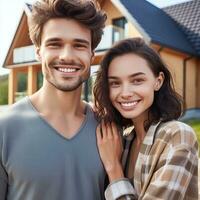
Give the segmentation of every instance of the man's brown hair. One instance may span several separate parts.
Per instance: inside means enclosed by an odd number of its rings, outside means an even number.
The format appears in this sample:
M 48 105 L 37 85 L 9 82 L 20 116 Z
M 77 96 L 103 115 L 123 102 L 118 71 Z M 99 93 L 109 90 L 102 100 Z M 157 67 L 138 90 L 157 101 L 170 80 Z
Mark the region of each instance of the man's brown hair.
M 42 30 L 44 25 L 49 19 L 56 18 L 60 18 L 73 19 L 86 27 L 91 30 L 92 49 L 96 48 L 100 41 L 103 33 L 103 29 L 105 25 L 106 18 L 106 14 L 101 10 L 99 4 L 94 0 L 40 0 L 32 5 L 32 10 L 30 16 L 28 17 L 29 31 L 30 37 L 32 41 L 36 47 L 40 47 L 41 43 L 41 38 Z

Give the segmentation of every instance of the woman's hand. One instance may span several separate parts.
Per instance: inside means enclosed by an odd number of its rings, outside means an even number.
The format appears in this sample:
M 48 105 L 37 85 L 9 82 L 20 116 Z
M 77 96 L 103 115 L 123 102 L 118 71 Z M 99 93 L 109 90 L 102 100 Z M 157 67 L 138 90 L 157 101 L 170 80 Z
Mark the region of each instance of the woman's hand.
M 109 123 L 105 124 L 103 121 L 97 128 L 96 132 L 97 136 L 97 144 L 100 156 L 103 163 L 105 169 L 108 175 L 110 182 L 117 179 L 125 177 L 124 176 L 123 171 L 121 163 L 121 158 L 123 150 L 123 148 L 122 141 L 116 126 L 114 123 Z

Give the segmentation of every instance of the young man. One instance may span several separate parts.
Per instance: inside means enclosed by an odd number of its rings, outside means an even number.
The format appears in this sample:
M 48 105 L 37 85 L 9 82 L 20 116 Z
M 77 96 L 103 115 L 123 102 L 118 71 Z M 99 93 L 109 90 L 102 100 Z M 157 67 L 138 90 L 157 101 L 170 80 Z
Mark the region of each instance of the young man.
M 36 48 L 37 57 L 41 61 L 44 80 L 42 88 L 33 95 L 22 100 L 13 105 L 10 109 L 0 120 L 0 200 L 47 200 L 98 200 L 103 199 L 105 173 L 98 154 L 95 132 L 97 123 L 90 107 L 81 100 L 81 87 L 83 82 L 88 79 L 90 72 L 90 66 L 93 56 L 93 51 L 100 41 L 106 17 L 93 0 L 40 0 L 33 5 L 32 9 L 32 13 L 29 19 L 29 26 L 30 36 Z

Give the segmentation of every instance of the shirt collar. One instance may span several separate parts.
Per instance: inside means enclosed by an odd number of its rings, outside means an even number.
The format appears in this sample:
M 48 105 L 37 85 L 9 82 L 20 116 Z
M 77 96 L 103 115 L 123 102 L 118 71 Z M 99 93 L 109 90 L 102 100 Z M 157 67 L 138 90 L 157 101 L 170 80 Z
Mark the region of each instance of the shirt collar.
M 160 120 L 158 123 L 157 121 L 157 123 L 150 126 L 147 132 L 145 138 L 144 136 L 143 144 L 150 145 L 152 145 L 154 141 L 155 136 L 157 127 L 158 127 L 161 122 Z

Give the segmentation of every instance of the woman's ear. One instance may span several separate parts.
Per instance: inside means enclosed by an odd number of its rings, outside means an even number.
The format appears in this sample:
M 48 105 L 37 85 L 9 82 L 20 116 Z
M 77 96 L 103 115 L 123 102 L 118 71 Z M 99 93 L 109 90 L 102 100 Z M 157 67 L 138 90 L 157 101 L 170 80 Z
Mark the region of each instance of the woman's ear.
M 165 76 L 164 78 L 164 73 L 162 72 L 160 72 L 158 78 L 157 76 L 155 85 L 154 90 L 157 91 L 162 87 L 164 80 Z

